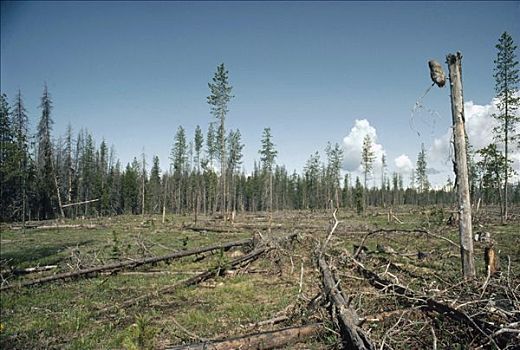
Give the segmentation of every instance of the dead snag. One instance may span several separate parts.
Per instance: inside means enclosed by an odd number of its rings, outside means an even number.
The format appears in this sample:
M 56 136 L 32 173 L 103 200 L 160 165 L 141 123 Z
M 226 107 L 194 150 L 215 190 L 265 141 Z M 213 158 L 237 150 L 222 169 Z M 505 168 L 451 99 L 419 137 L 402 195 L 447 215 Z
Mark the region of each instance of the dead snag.
M 201 343 L 182 345 L 166 348 L 169 350 L 229 350 L 233 349 L 250 350 L 261 350 L 273 349 L 301 342 L 308 338 L 318 335 L 322 329 L 321 324 L 313 324 L 303 326 L 286 328 L 278 330 L 256 333 L 228 339 L 210 341 Z
M 339 284 L 334 278 L 331 271 L 324 258 L 321 255 L 318 259 L 318 263 L 322 276 L 322 278 L 324 293 L 333 305 L 337 312 L 344 347 L 348 349 L 356 349 L 363 350 L 374 349 L 374 346 L 368 337 L 359 326 L 361 322 L 355 310 L 350 307 L 346 298 L 340 289 Z
M 35 285 L 39 285 L 59 280 L 74 279 L 81 277 L 87 277 L 94 276 L 101 272 L 111 271 L 114 272 L 124 269 L 133 268 L 147 264 L 153 264 L 158 262 L 171 260 L 219 249 L 225 249 L 237 246 L 247 245 L 252 243 L 251 238 L 237 241 L 203 247 L 184 251 L 177 252 L 163 256 L 153 257 L 137 260 L 120 262 L 107 265 L 89 268 L 67 273 L 63 273 L 37 279 L 26 281 L 19 284 L 12 284 L 0 287 L 0 291 L 2 291 L 18 287 L 19 288 Z

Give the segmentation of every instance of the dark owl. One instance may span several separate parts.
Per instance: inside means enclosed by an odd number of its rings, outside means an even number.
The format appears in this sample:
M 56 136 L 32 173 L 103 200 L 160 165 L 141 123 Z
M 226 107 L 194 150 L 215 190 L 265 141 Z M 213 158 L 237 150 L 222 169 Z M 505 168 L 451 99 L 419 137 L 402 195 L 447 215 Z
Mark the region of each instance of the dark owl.
M 428 63 L 430 71 L 430 75 L 432 80 L 438 87 L 442 87 L 444 86 L 446 81 L 444 72 L 443 71 L 441 64 L 434 60 L 430 60 Z

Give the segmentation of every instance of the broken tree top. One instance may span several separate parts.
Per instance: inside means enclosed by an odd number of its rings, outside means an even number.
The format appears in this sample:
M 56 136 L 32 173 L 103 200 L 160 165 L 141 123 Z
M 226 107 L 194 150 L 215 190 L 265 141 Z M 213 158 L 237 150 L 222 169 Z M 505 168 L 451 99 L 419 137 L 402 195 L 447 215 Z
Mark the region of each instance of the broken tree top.
M 445 84 L 446 79 L 441 64 L 434 60 L 430 60 L 428 63 L 430 71 L 430 75 L 433 82 L 435 84 L 439 87 L 443 87 Z

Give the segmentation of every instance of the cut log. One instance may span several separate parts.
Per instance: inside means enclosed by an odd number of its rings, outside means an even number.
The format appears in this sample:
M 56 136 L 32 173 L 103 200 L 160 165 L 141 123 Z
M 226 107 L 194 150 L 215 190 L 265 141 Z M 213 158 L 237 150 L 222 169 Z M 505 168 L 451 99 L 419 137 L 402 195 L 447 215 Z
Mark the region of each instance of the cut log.
M 249 350 L 261 350 L 273 349 L 301 342 L 311 337 L 318 335 L 322 328 L 321 324 L 312 324 L 303 326 L 286 328 L 278 330 L 264 332 L 246 335 L 229 339 L 217 340 L 194 344 L 182 345 L 166 348 L 169 350 L 230 350 L 234 349 Z
M 318 256 L 318 265 L 322 275 L 322 278 L 324 293 L 332 304 L 336 311 L 340 325 L 340 329 L 344 348 L 349 349 L 354 349 L 365 350 L 374 349 L 374 346 L 369 338 L 359 326 L 360 320 L 355 310 L 350 307 L 346 298 L 340 289 L 339 283 L 334 278 L 323 256 Z
M 38 285 L 60 280 L 71 279 L 82 277 L 94 276 L 99 273 L 109 271 L 115 272 L 123 269 L 134 268 L 147 264 L 153 264 L 158 262 L 172 260 L 205 252 L 220 249 L 225 249 L 237 246 L 247 245 L 252 243 L 252 239 L 245 239 L 243 240 L 235 241 L 222 244 L 218 244 L 184 251 L 177 252 L 163 256 L 146 258 L 138 260 L 120 262 L 102 266 L 94 267 L 77 271 L 59 274 L 38 279 L 22 282 L 18 284 L 12 284 L 0 287 L 0 291 L 16 288 Z

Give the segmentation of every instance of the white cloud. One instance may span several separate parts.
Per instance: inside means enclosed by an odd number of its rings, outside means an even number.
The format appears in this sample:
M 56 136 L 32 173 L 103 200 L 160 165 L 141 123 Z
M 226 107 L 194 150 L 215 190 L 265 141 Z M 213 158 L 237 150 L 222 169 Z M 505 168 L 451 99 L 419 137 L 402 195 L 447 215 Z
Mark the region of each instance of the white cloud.
M 378 174 L 381 167 L 381 161 L 382 155 L 386 153 L 382 145 L 377 143 L 377 136 L 376 129 L 370 125 L 369 121 L 365 119 L 360 120 L 356 119 L 348 135 L 343 138 L 344 157 L 343 162 L 343 169 L 347 171 L 362 173 L 361 161 L 361 157 L 363 141 L 366 135 L 369 135 L 372 141 L 372 148 L 376 157 L 374 173 Z
M 396 169 L 397 172 L 403 174 L 408 174 L 412 171 L 413 167 L 413 163 L 412 162 L 408 156 L 404 154 L 401 155 L 394 159 L 394 162 Z
M 493 99 L 489 104 L 483 105 L 476 104 L 472 101 L 464 103 L 466 126 L 466 130 L 470 144 L 472 145 L 475 151 L 495 142 L 493 132 L 494 127 L 498 125 L 496 120 L 491 115 L 498 112 L 496 106 L 497 100 Z M 451 128 L 442 135 L 441 137 L 435 138 L 432 145 L 429 150 L 428 155 L 429 160 L 432 166 L 437 169 L 442 170 L 443 177 L 447 178 L 448 175 L 452 176 L 452 167 L 451 160 L 453 156 L 453 152 L 451 144 L 452 135 Z M 513 169 L 520 169 L 520 149 L 510 149 L 510 159 L 513 160 Z M 518 175 L 511 180 L 518 181 Z M 499 145 L 501 151 L 503 146 Z

